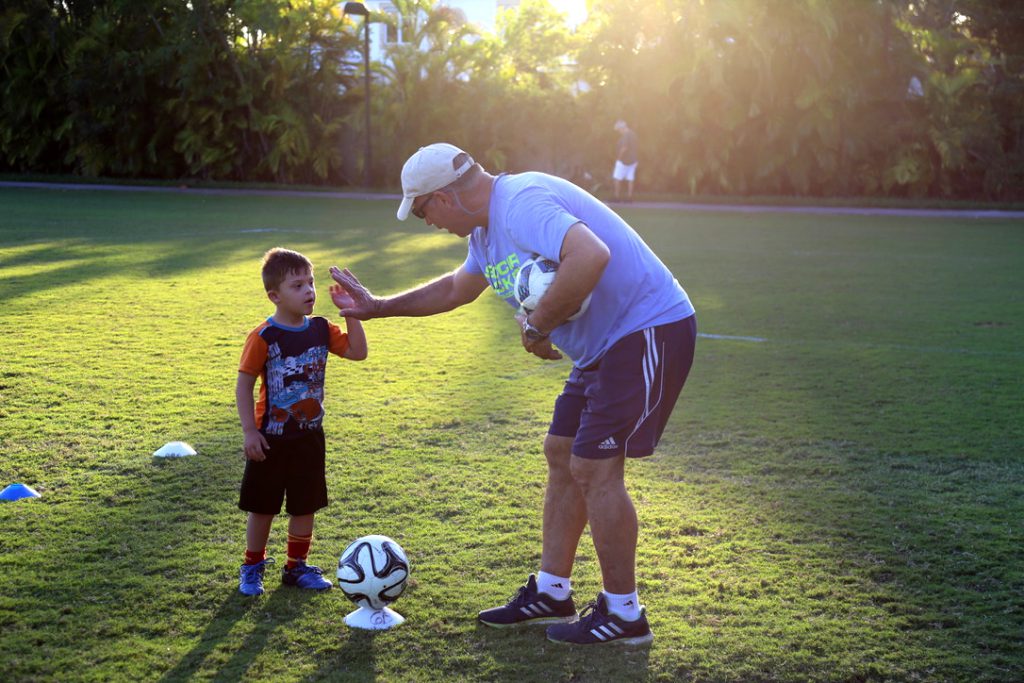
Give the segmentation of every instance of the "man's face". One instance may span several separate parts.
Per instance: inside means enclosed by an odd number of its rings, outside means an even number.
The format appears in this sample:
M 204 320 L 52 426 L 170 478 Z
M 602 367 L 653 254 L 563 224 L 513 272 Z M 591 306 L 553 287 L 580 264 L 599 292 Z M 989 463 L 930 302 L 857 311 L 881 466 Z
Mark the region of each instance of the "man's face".
M 467 237 L 477 225 L 477 222 L 460 207 L 453 192 L 439 190 L 416 198 L 410 213 L 428 224 L 460 237 Z

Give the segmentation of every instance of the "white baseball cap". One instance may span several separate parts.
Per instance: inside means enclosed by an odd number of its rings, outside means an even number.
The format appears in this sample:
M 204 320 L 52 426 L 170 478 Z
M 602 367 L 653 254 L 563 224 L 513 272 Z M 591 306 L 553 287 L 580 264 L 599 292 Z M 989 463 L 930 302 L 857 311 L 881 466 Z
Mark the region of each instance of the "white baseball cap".
M 406 220 L 411 210 L 415 198 L 438 190 L 450 184 L 462 176 L 474 166 L 474 160 L 467 155 L 467 160 L 457 168 L 453 165 L 455 158 L 464 152 L 456 146 L 446 143 L 435 143 L 421 148 L 408 159 L 404 165 L 401 174 L 403 197 L 397 215 L 399 220 Z

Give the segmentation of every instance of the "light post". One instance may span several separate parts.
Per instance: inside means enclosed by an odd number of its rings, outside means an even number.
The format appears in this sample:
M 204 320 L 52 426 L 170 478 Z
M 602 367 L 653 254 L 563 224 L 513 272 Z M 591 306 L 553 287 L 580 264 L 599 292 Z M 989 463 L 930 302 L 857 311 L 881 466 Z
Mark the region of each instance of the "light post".
M 364 185 L 369 189 L 371 182 L 371 164 L 372 160 L 370 98 L 370 64 L 369 41 L 369 25 L 370 13 L 367 7 L 361 2 L 346 2 L 343 9 L 343 13 L 364 17 L 364 35 L 365 97 L 365 148 L 364 171 Z

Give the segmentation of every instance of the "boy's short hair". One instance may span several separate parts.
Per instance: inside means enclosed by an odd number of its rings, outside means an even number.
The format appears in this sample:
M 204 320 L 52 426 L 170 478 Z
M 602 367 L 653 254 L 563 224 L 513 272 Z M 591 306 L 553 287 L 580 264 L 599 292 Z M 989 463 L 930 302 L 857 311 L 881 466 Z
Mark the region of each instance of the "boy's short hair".
M 276 290 L 290 273 L 313 272 L 313 266 L 309 259 L 299 252 L 279 247 L 267 251 L 263 257 L 262 272 L 263 283 L 266 291 Z

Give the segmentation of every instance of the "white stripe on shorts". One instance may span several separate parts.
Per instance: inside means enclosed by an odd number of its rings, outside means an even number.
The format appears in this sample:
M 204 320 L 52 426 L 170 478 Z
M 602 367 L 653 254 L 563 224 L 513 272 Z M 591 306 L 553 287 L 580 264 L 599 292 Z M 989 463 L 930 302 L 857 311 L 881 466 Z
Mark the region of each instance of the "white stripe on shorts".
M 628 448 L 630 439 L 641 427 L 646 420 L 657 408 L 661 401 L 663 390 L 664 368 L 660 363 L 662 353 L 658 353 L 654 328 L 648 328 L 644 331 L 645 348 L 643 360 L 643 367 L 645 387 L 644 411 L 631 432 L 627 437 L 623 445 L 624 455 L 628 457 Z M 658 394 L 653 405 L 651 405 L 651 396 L 656 378 L 659 373 Z

